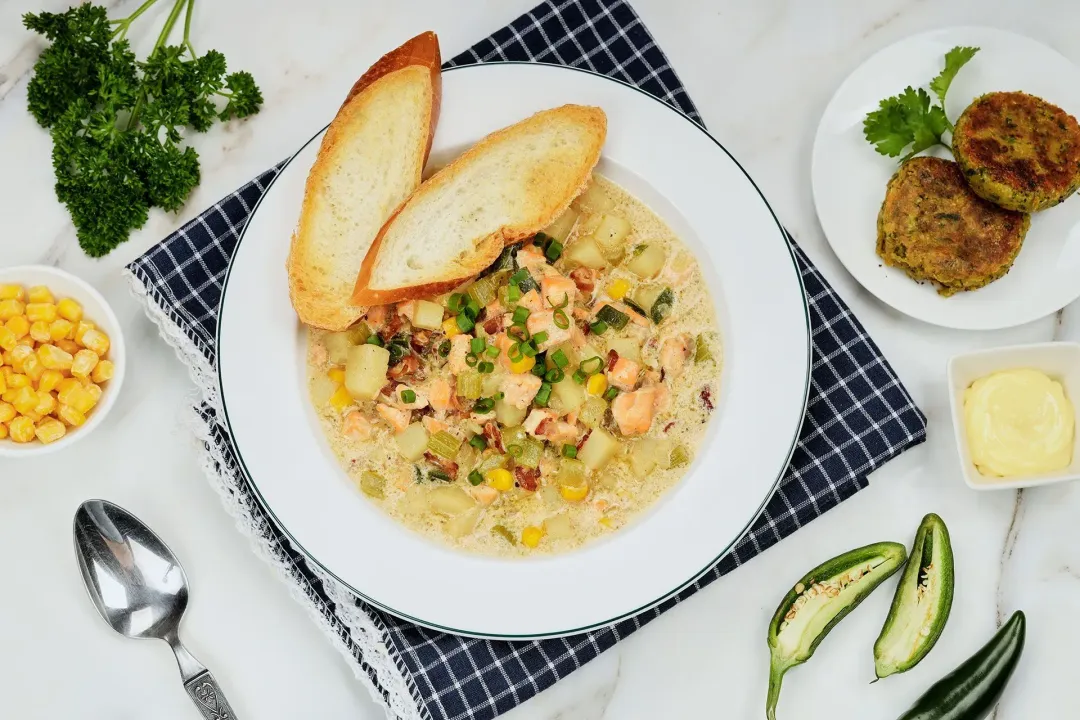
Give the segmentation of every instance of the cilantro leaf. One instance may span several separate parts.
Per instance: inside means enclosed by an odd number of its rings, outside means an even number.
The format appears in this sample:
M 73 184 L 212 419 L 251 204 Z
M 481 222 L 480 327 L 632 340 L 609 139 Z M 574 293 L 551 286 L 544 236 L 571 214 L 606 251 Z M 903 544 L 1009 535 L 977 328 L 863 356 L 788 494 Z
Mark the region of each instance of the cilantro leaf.
M 943 108 L 946 95 L 951 83 L 961 68 L 969 62 L 980 49 L 976 47 L 962 47 L 958 46 L 950 50 L 945 56 L 945 67 L 929 84 L 930 89 L 937 96 Z
M 880 154 L 892 157 L 901 157 L 901 162 L 937 144 L 945 144 L 942 137 L 945 132 L 952 129 L 944 110 L 944 98 L 949 86 L 959 70 L 975 55 L 979 48 L 956 47 L 945 55 L 945 68 L 929 85 L 940 102 L 934 105 L 928 92 L 921 88 L 917 90 L 909 86 L 899 95 L 880 101 L 878 109 L 868 113 L 863 122 L 864 135 Z

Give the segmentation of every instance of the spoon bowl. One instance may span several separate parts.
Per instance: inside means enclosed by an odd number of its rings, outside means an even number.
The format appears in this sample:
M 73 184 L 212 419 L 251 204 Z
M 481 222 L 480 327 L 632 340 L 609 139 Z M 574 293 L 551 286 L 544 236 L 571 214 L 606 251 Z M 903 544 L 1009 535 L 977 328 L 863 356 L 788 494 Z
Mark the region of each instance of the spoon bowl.
M 186 575 L 178 560 L 162 539 L 131 513 L 112 503 L 102 500 L 88 500 L 80 506 L 74 517 L 74 538 L 76 554 L 84 582 L 92 601 L 107 624 L 118 633 L 128 638 L 154 638 L 167 641 L 175 655 L 188 693 L 207 720 L 237 720 L 212 675 L 181 644 L 178 635 L 180 622 L 188 604 L 188 583 Z

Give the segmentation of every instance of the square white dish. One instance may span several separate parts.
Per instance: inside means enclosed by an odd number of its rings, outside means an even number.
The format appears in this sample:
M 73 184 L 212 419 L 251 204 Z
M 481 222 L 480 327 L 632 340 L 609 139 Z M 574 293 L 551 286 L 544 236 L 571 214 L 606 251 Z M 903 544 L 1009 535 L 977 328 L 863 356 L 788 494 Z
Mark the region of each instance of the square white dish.
M 964 414 L 964 391 L 976 380 L 995 372 L 1011 369 L 1030 368 L 1041 371 L 1062 384 L 1067 398 L 1072 402 L 1074 415 L 1080 401 L 1080 342 L 1051 342 L 1045 343 L 995 348 L 958 355 L 950 359 L 947 372 L 952 420 L 964 481 L 974 490 L 992 490 L 1026 488 L 1080 479 L 1080 449 L 1075 432 L 1072 462 L 1068 467 L 1051 473 L 1005 478 L 990 477 L 981 474 L 972 461 L 966 433 Z

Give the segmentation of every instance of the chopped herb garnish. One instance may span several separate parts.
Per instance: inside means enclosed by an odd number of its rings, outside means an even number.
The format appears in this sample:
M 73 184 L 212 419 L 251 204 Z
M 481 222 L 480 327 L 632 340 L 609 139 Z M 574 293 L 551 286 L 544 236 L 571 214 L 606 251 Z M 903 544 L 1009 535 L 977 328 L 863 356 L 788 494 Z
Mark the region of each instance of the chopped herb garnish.
M 521 352 L 527 357 L 534 357 L 537 355 L 538 351 L 534 344 L 531 341 L 526 343 L 521 343 Z
M 598 356 L 593 356 L 579 363 L 579 370 L 587 375 L 595 374 L 601 370 L 603 366 L 603 359 Z
M 486 355 L 493 358 L 497 358 L 499 356 L 500 352 L 499 348 L 495 346 L 488 346 L 485 351 Z
M 572 459 L 576 458 L 577 454 L 577 449 L 575 445 L 569 444 L 564 444 L 561 451 L 562 456 L 566 458 Z
M 377 334 L 373 334 L 369 336 L 365 342 L 365 344 L 370 344 L 375 345 L 381 347 L 385 344 L 381 337 Z
M 401 398 L 404 403 L 409 404 L 416 402 L 416 393 L 410 389 L 405 389 L 400 394 Z
M 469 445 L 479 450 L 482 450 L 486 448 L 488 444 L 487 439 L 482 435 L 477 434 L 470 438 Z M 470 478 L 471 480 L 471 473 Z
M 439 469 L 431 469 L 428 473 L 429 479 L 439 480 L 444 482 L 448 482 L 452 479 L 449 474 Z
M 522 343 L 513 343 L 508 350 L 508 358 L 513 363 L 518 363 L 524 358 L 524 354 L 522 350 Z
M 569 361 L 562 349 L 558 349 L 550 355 L 550 357 L 555 365 L 560 368 L 565 368 L 569 363 Z
M 488 374 L 493 372 L 494 368 L 494 364 L 487 361 L 483 361 L 478 364 L 477 369 L 480 373 L 484 374 Z
M 477 337 L 472 339 L 470 343 L 470 347 L 472 352 L 478 354 L 484 351 L 486 344 L 485 339 Z
M 447 307 L 450 312 L 456 314 L 461 312 L 465 302 L 465 297 L 463 294 L 455 293 L 450 296 L 448 300 Z
M 527 308 L 519 306 L 514 311 L 512 317 L 513 323 L 517 325 L 525 324 L 531 312 Z
M 552 387 L 550 383 L 544 382 L 541 386 L 534 399 L 535 404 L 540 407 L 547 407 L 550 398 Z
M 538 346 L 544 342 L 548 339 L 548 333 L 544 331 L 535 334 L 532 339 L 537 346 Z
M 561 381 L 565 376 L 564 372 L 561 368 L 555 367 L 547 370 L 544 376 L 545 380 L 551 383 L 556 383 Z
M 531 373 L 542 379 L 545 377 L 546 372 L 546 368 L 544 363 L 539 361 L 539 357 L 538 360 L 531 370 Z
M 583 384 L 586 382 L 587 378 L 586 374 L 581 370 L 579 369 L 573 373 L 572 377 L 575 382 L 579 384 Z
M 475 326 L 474 320 L 469 318 L 464 312 L 455 316 L 457 326 L 462 332 L 466 333 L 472 331 Z
M 553 263 L 558 260 L 562 253 L 563 249 L 563 245 L 557 241 L 552 239 L 545 249 L 544 254 L 547 260 Z
M 465 359 L 466 364 L 470 367 L 475 367 L 479 361 L 478 357 L 475 353 L 469 352 L 471 353 L 466 354 Z
M 522 294 L 520 288 L 516 284 L 508 286 L 507 296 L 508 302 L 516 302 L 520 300 Z
M 483 482 L 483 478 L 481 474 L 476 470 L 472 470 L 467 477 L 469 483 L 474 486 L 478 486 Z

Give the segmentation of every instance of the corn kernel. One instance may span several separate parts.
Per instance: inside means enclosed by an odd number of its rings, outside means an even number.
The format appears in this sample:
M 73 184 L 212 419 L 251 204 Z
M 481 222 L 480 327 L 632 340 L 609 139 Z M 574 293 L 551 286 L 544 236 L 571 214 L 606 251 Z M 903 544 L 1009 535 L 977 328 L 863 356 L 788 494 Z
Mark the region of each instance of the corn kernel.
M 589 494 L 589 486 L 584 483 L 579 486 L 560 486 L 560 494 L 566 501 L 575 502 L 583 500 Z
M 65 379 L 62 371 L 54 369 L 46 369 L 42 374 L 38 381 L 38 392 L 51 392 L 57 389 L 58 385 Z
M 451 317 L 442 322 L 442 329 L 447 338 L 451 338 L 461 333 L 461 329 L 459 328 L 455 317 Z
M 59 420 L 53 418 L 49 418 L 42 421 L 36 428 L 35 433 L 38 439 L 44 444 L 49 444 L 63 438 L 67 431 L 65 425 Z
M 64 396 L 57 396 L 61 403 L 72 407 L 82 413 L 86 414 L 93 408 L 96 403 L 93 395 L 87 391 L 80 385 L 79 387 L 70 389 Z
M 8 426 L 11 440 L 18 443 L 29 443 L 34 439 L 35 428 L 33 420 L 25 416 L 19 416 L 12 420 Z
M 7 387 L 6 376 L 0 371 L 0 396 L 7 391 Z
M 8 423 L 17 416 L 17 412 L 14 407 L 14 406 L 9 403 L 4 402 L 0 402 L 0 423 Z
M 7 425 L 0 423 L 0 440 L 6 439 L 8 437 L 9 433 Z
M 532 370 L 536 362 L 535 357 L 523 355 L 521 359 L 517 361 L 511 361 L 510 366 L 511 372 L 517 374 L 523 374 Z
M 25 313 L 27 317 L 32 323 L 40 320 L 49 323 L 57 319 L 57 309 L 56 305 L 50 302 L 40 303 L 34 303 L 32 302 L 25 305 Z
M 99 385 L 92 383 L 83 386 L 85 391 L 90 395 L 96 405 L 99 401 L 103 393 L 102 389 Z
M 621 300 L 631 288 L 629 281 L 621 278 L 613 281 L 608 288 L 608 295 L 615 300 Z
M 26 415 L 34 411 L 39 401 L 38 394 L 33 388 L 28 386 L 18 389 L 11 403 L 20 414 Z
M 0 348 L 2 348 L 6 351 L 10 351 L 15 347 L 20 337 L 18 336 L 5 324 L 4 326 L 0 326 Z
M 58 318 L 49 325 L 49 332 L 50 340 L 57 341 L 67 339 L 74 329 L 74 324 L 68 320 L 62 318 Z
M 12 299 L 0 300 L 0 320 L 5 321 L 15 316 L 24 315 L 26 307 L 24 303 L 18 300 Z
M 30 325 L 29 332 L 30 337 L 35 341 L 39 343 L 48 343 L 51 339 L 50 328 L 49 323 L 39 320 L 34 322 Z
M 86 421 L 86 415 L 68 405 L 61 404 L 57 412 L 57 417 L 69 426 L 76 427 L 83 425 Z
M 23 301 L 25 298 L 25 292 L 22 286 L 15 284 L 0 284 L 0 300 L 14 300 Z
M 69 370 L 73 367 L 74 357 L 69 353 L 52 344 L 46 344 L 39 347 L 37 353 L 38 357 L 45 369 L 64 370 Z
M 76 323 L 75 333 L 72 338 L 75 342 L 81 344 L 84 334 L 95 327 L 94 323 L 85 320 L 81 320 Z
M 92 329 L 84 333 L 82 340 L 77 342 L 86 348 L 94 352 L 99 356 L 104 356 L 108 351 L 110 344 L 108 336 L 100 330 Z
M 12 363 L 12 367 L 18 370 L 26 359 L 35 353 L 34 352 L 32 345 L 25 345 L 20 343 L 11 349 Z
M 55 300 L 49 288 L 45 286 L 31 286 L 28 291 L 28 303 L 54 303 Z
M 98 355 L 92 351 L 84 349 L 76 353 L 70 366 L 70 371 L 73 376 L 82 379 L 87 378 L 97 365 L 99 360 Z
M 46 392 L 38 391 L 39 402 L 33 411 L 36 414 L 44 417 L 52 414 L 57 409 L 58 405 L 57 399 L 53 394 Z
M 543 536 L 543 531 L 541 528 L 533 526 L 528 526 L 522 530 L 521 543 L 530 548 L 536 548 L 539 544 Z
M 497 490 L 504 492 L 509 490 L 513 487 L 514 483 L 511 473 L 507 470 L 502 468 L 495 468 L 486 472 L 486 479 L 489 485 Z
M 36 355 L 30 354 L 22 363 L 23 374 L 27 376 L 32 384 L 36 384 L 40 379 L 46 368 L 42 364 L 39 360 Z
M 344 368 L 338 367 L 332 367 L 327 371 L 327 375 L 330 380 L 337 384 L 343 384 L 345 381 L 345 372 Z
M 111 380 L 114 375 L 115 369 L 114 362 L 107 360 L 101 360 L 94 368 L 90 377 L 94 383 L 103 383 Z
M 9 390 L 18 390 L 30 386 L 30 380 L 25 374 L 12 372 L 5 378 L 7 386 Z
M 64 378 L 55 388 L 58 393 L 62 396 L 73 388 L 83 387 L 81 381 L 75 378 Z M 63 397 L 61 397 L 61 402 L 64 402 Z
M 606 376 L 600 372 L 589 377 L 586 384 L 586 388 L 589 394 L 596 396 L 602 395 L 606 390 L 608 386 L 608 382 Z
M 74 300 L 69 298 L 65 298 L 60 301 L 57 306 L 57 311 L 61 318 L 65 319 L 73 323 L 77 323 L 82 319 L 83 313 L 83 309 L 79 303 Z
M 613 522 L 610 517 L 606 516 L 602 516 L 598 521 L 601 525 L 607 528 L 613 528 Z
M 18 315 L 7 320 L 5 326 L 15 335 L 17 339 L 25 337 L 29 332 L 30 324 L 24 315 Z
M 63 339 L 55 342 L 54 344 L 62 350 L 72 355 L 78 352 L 81 348 L 73 339 Z
M 344 386 L 340 386 L 330 399 L 328 403 L 339 412 L 343 410 L 354 403 L 352 396 Z

